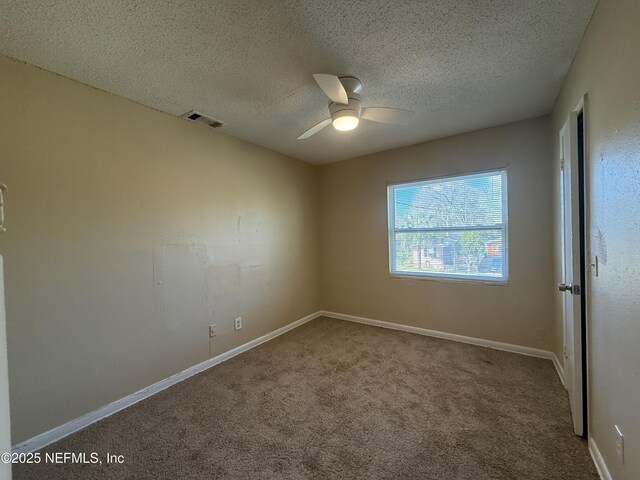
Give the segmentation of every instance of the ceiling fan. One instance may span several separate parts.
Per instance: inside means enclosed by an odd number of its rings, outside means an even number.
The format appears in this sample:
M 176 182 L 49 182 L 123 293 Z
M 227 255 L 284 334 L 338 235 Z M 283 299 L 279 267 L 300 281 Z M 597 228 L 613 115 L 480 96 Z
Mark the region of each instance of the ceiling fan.
M 385 107 L 373 107 L 361 108 L 361 95 L 362 85 L 360 80 L 352 76 L 345 76 L 339 77 L 329 74 L 313 74 L 314 78 L 321 89 L 331 101 L 329 105 L 330 118 L 324 120 L 309 129 L 296 138 L 300 140 L 307 139 L 327 126 L 332 123 L 335 129 L 341 131 L 347 131 L 355 129 L 358 125 L 360 119 L 389 124 L 408 124 L 414 116 L 414 112 L 401 109 Z

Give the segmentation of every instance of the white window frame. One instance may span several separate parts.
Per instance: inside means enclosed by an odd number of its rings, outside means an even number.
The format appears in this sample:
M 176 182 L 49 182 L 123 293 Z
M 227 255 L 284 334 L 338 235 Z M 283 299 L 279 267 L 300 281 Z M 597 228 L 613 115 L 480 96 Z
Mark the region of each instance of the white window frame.
M 466 174 L 459 174 L 388 184 L 387 189 L 387 201 L 389 270 L 391 277 L 427 279 L 462 282 L 507 285 L 509 279 L 508 210 L 507 175 L 507 169 L 503 167 L 485 171 Z M 494 230 L 500 228 L 502 232 L 503 246 L 503 273 L 502 277 L 478 275 L 469 275 L 457 273 L 417 272 L 409 272 L 396 269 L 395 234 L 395 187 L 408 187 L 455 180 L 468 179 L 498 174 L 502 175 L 502 200 L 503 222 L 492 226 L 470 226 L 466 228 L 455 228 L 455 230 L 461 231 L 489 229 Z M 453 229 L 441 228 L 431 228 L 427 229 L 416 229 L 416 231 L 449 231 Z

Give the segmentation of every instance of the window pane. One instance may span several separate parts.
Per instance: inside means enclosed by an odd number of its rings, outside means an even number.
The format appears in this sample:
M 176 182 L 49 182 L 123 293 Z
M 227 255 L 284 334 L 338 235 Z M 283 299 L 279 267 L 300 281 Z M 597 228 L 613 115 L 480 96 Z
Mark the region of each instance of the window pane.
M 504 264 L 503 234 L 501 228 L 491 230 L 477 230 L 412 233 L 396 233 L 395 238 L 396 272 L 418 273 L 451 274 L 458 276 L 502 277 Z
M 485 173 L 438 179 L 399 185 L 389 187 L 390 215 L 390 249 L 392 273 L 502 281 L 507 280 L 506 195 L 505 171 Z
M 502 172 L 483 175 L 476 175 L 431 181 L 394 187 L 395 227 L 400 228 L 458 227 L 484 225 L 499 225 L 503 223 L 502 190 Z

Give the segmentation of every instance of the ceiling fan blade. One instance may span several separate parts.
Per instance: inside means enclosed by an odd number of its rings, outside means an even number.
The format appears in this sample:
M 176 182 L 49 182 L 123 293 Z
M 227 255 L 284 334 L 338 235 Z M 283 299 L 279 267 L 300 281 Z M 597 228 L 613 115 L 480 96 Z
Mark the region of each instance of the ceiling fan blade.
M 337 76 L 329 74 L 313 74 L 314 78 L 324 93 L 335 103 L 348 105 L 348 98 L 347 93 L 339 78 Z
M 401 109 L 385 107 L 370 107 L 362 109 L 361 117 L 368 120 L 382 123 L 406 125 L 413 119 L 415 112 Z
M 316 133 L 330 124 L 332 120 L 330 118 L 322 121 L 317 124 L 306 131 L 298 137 L 297 138 L 298 140 L 305 139 L 310 137 Z

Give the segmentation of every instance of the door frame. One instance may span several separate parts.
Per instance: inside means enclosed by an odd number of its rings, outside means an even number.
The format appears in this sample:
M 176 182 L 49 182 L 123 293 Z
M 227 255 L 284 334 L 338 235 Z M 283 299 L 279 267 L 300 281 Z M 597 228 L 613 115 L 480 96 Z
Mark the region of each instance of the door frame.
M 4 263 L 3 256 L 0 254 L 0 418 L 0 453 L 12 452 L 10 421 L 10 406 L 9 389 L 8 366 L 7 340 L 6 329 L 6 316 L 4 286 Z M 5 480 L 10 480 L 12 477 L 12 466 L 10 462 L 0 462 L 0 479 Z
M 582 282 L 583 288 L 581 316 L 582 328 L 582 367 L 583 395 L 583 437 L 588 438 L 589 430 L 589 323 L 591 279 L 592 271 L 591 256 L 589 196 L 589 175 L 587 121 L 586 93 L 578 103 L 575 110 L 582 116 L 582 149 L 581 164 L 579 168 L 581 187 L 580 191 L 581 215 L 582 224 L 581 239 L 583 250 L 581 257 Z
M 588 123 L 587 94 L 586 93 L 569 113 L 568 118 L 574 113 L 578 117 L 582 116 L 582 146 L 582 155 L 580 155 L 579 134 L 580 127 L 574 132 L 577 138 L 571 139 L 577 147 L 575 154 L 575 165 L 571 164 L 572 174 L 577 176 L 577 185 L 578 205 L 580 248 L 580 278 L 581 292 L 580 296 L 581 310 L 581 358 L 573 361 L 581 361 L 582 419 L 582 437 L 588 438 L 589 424 L 589 400 L 590 396 L 589 377 L 589 332 L 591 277 L 595 272 L 596 265 L 591 263 L 590 211 L 589 200 L 589 181 L 590 177 L 589 162 Z M 563 306 L 563 348 L 566 348 L 567 341 Z M 563 225 L 562 239 L 563 263 L 564 261 L 564 224 Z

